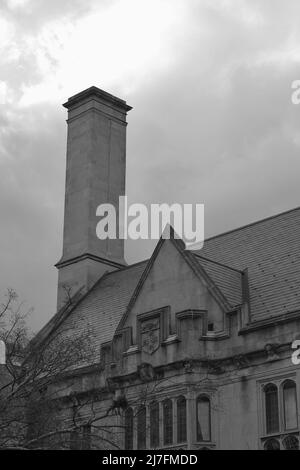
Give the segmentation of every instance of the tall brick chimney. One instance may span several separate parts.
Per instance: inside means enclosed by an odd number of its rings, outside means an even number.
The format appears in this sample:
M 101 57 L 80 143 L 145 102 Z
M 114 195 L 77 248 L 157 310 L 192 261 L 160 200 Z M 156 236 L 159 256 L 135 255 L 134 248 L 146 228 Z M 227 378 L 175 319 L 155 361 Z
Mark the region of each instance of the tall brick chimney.
M 56 265 L 58 269 L 58 294 L 57 305 L 58 309 L 62 307 L 66 299 L 66 291 L 70 289 L 73 295 L 80 287 L 84 291 L 88 290 L 106 271 L 114 270 L 124 265 L 124 245 L 123 240 L 101 240 L 96 237 L 96 226 L 99 219 L 96 215 L 96 208 L 103 203 L 110 203 L 114 205 L 118 215 L 118 204 L 119 196 L 125 195 L 126 141 L 126 114 L 132 108 L 124 101 L 95 87 L 92 87 L 71 97 L 63 106 L 68 109 L 68 126 L 67 149 L 65 204 L 63 244 L 63 252 L 62 257 Z

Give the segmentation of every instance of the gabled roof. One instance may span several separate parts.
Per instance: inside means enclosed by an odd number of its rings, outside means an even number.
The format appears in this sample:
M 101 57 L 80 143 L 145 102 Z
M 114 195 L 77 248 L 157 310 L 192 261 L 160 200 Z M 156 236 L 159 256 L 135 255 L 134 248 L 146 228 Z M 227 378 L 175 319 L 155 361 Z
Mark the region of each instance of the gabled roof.
M 253 320 L 300 310 L 300 208 L 287 212 L 205 240 L 203 249 L 198 252 L 183 250 L 181 240 L 174 240 L 186 260 L 199 275 L 204 277 L 212 292 L 224 306 L 228 310 L 242 303 L 242 294 L 243 272 L 247 269 L 249 280 L 251 313 Z M 96 348 L 100 349 L 100 344 L 111 340 L 124 314 L 134 299 L 159 251 L 161 240 L 150 259 L 104 275 L 84 297 L 79 299 L 74 308 L 57 313 L 36 337 L 40 339 L 63 323 L 68 328 L 74 328 L 79 333 L 90 327 L 93 332 Z
M 199 255 L 240 270 L 248 269 L 251 313 L 253 319 L 258 319 L 267 316 L 274 316 L 300 310 L 300 208 L 291 210 L 205 240 L 204 246 L 198 253 Z
M 125 320 L 137 297 L 162 246 L 167 241 L 161 237 L 150 259 L 106 274 L 95 284 L 89 292 L 82 297 L 79 293 L 75 295 L 73 306 L 62 310 L 55 315 L 33 340 L 37 346 L 48 335 L 63 324 L 63 329 L 75 336 L 90 330 L 92 334 L 92 345 L 97 355 L 100 350 L 101 344 L 111 341 L 116 330 L 123 327 Z M 242 273 L 234 269 L 229 268 L 199 257 L 194 256 L 193 252 L 186 250 L 183 242 L 175 237 L 172 227 L 170 241 L 181 254 L 186 263 L 191 267 L 197 277 L 204 282 L 211 294 L 219 304 L 224 311 L 230 311 L 234 307 L 242 303 Z
M 172 227 L 169 227 L 170 231 L 170 241 L 182 256 L 185 261 L 191 268 L 199 279 L 204 282 L 208 290 L 224 311 L 230 311 L 232 307 L 242 303 L 242 273 L 236 270 L 222 266 L 208 260 L 203 260 L 199 257 L 195 257 L 192 252 L 185 249 L 185 245 L 182 240 L 178 239 Z M 161 237 L 136 287 L 125 312 L 119 323 L 118 328 L 123 328 L 127 317 L 132 308 L 155 261 L 158 256 L 162 246 L 167 241 Z M 230 300 L 226 297 L 225 292 L 230 295 Z M 229 277 L 223 280 L 225 275 Z M 232 293 L 236 289 L 236 294 Z

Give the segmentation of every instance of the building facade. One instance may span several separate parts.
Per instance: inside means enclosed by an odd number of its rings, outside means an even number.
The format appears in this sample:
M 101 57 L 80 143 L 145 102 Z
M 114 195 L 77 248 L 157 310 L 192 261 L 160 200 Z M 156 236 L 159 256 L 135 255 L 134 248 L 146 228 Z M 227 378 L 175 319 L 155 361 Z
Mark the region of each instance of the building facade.
M 102 203 L 118 204 L 118 197 L 125 194 L 126 143 L 126 113 L 132 109 L 126 102 L 93 87 L 69 99 L 65 106 L 69 111 L 63 256 L 59 262 L 58 312 L 35 338 L 37 346 L 59 329 L 75 336 L 87 331 L 93 354 L 91 362 L 80 366 L 67 377 L 60 398 L 59 412 L 64 422 L 72 422 L 73 404 L 81 401 L 80 418 L 83 441 L 78 440 L 78 428 L 70 438 L 70 447 L 122 448 L 129 449 L 298 449 L 299 440 L 300 367 L 292 362 L 292 344 L 300 336 L 300 208 L 289 211 L 208 239 L 200 251 L 187 251 L 171 230 L 171 238 L 159 241 L 150 259 L 130 266 L 125 265 L 123 240 L 99 240 L 96 235 L 96 207 Z M 66 287 L 72 294 L 72 303 L 65 304 Z

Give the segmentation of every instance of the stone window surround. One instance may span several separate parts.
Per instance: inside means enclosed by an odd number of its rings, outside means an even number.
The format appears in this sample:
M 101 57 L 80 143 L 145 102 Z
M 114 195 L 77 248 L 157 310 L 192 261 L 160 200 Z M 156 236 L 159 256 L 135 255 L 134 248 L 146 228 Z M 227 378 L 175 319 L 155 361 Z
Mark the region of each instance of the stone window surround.
M 214 392 L 203 390 L 185 392 L 177 391 L 177 393 L 172 393 L 172 395 L 163 395 L 158 398 L 160 399 L 151 398 L 145 403 L 146 409 L 146 449 L 151 449 L 150 444 L 150 406 L 152 402 L 157 402 L 159 406 L 159 440 L 160 444 L 156 449 L 193 449 L 210 448 L 212 449 L 216 447 L 215 437 L 216 433 L 214 408 L 215 400 Z M 206 396 L 210 401 L 211 405 L 210 409 L 211 415 L 211 440 L 209 441 L 197 442 L 196 404 L 198 396 Z M 173 444 L 169 445 L 164 445 L 163 440 L 163 402 L 167 399 L 172 399 L 173 421 Z M 177 399 L 184 396 L 186 400 L 187 426 L 187 438 L 186 442 L 177 443 Z M 133 409 L 134 422 L 133 433 L 133 437 L 134 449 L 137 449 L 137 416 L 139 405 L 135 405 L 131 406 L 129 402 L 129 406 Z M 192 422 L 192 427 L 188 424 Z
M 288 373 L 290 374 L 278 375 L 269 377 L 258 382 L 258 397 L 259 429 L 259 448 L 264 450 L 264 445 L 266 441 L 273 438 L 279 441 L 282 449 L 282 442 L 284 438 L 290 435 L 294 435 L 300 438 L 299 431 L 299 388 L 297 385 L 297 378 L 296 373 Z M 298 420 L 298 427 L 292 430 L 285 430 L 284 425 L 283 395 L 283 385 L 288 379 L 294 382 L 296 386 L 296 400 Z M 279 432 L 267 434 L 266 429 L 266 416 L 265 399 L 264 388 L 269 384 L 273 384 L 277 386 L 278 392 L 279 423 Z

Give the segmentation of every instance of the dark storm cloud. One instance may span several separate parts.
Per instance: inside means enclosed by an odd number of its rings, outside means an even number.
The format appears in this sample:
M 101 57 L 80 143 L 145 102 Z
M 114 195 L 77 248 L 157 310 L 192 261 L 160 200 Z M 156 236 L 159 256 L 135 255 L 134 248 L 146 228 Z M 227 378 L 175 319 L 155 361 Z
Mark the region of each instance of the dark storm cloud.
M 2 45 L 4 49 L 1 60 L 0 83 L 4 83 L 8 90 L 5 105 L 1 104 L 0 123 L 0 173 L 2 177 L 0 188 L 0 212 L 1 216 L 0 247 L 1 270 L 0 275 L 0 290 L 2 295 L 6 287 L 15 287 L 27 307 L 36 307 L 30 322 L 35 330 L 55 311 L 55 288 L 57 277 L 56 270 L 53 266 L 60 256 L 62 232 L 63 198 L 65 151 L 65 114 L 60 105 L 47 103 L 47 97 L 39 104 L 28 107 L 19 106 L 24 87 L 38 85 L 44 78 L 43 71 L 38 65 L 38 51 L 31 47 L 31 42 L 37 41 L 39 31 L 50 22 L 65 19 L 74 21 L 88 13 L 92 2 L 75 0 L 63 2 L 54 0 L 50 2 L 31 0 L 22 6 L 7 2 L 0 2 L 1 18 L 9 24 L 7 44 Z M 48 55 L 42 43 L 41 49 L 55 70 L 55 58 Z M 60 97 L 61 102 L 66 97 Z
M 130 134 L 131 156 L 128 180 L 128 190 L 133 199 L 159 200 L 173 202 L 204 202 L 206 209 L 206 235 L 229 229 L 299 205 L 298 179 L 300 172 L 300 108 L 291 104 L 291 82 L 300 75 L 299 60 L 293 60 L 293 42 L 299 20 L 300 6 L 292 1 L 289 9 L 281 2 L 243 2 L 250 7 L 257 6 L 256 17 L 248 24 L 226 10 L 194 8 L 190 25 L 192 31 L 179 49 L 181 53 L 173 68 L 155 81 L 149 81 L 139 93 L 135 93 L 136 106 L 130 119 Z M 139 185 L 134 185 L 133 173 L 137 171 L 141 179 Z M 208 34 L 200 29 L 203 23 Z
M 62 206 L 63 196 L 62 190 L 64 177 L 63 171 L 59 171 L 58 157 L 63 160 L 65 131 L 62 116 L 55 110 L 48 107 L 46 114 L 42 106 L 31 108 L 31 113 L 25 112 L 15 116 L 15 125 L 2 127 L 1 140 L 0 163 L 1 184 L 0 188 L 1 240 L 0 256 L 1 262 L 0 283 L 2 292 L 7 287 L 13 287 L 17 289 L 20 297 L 25 303 L 27 307 L 36 306 L 32 319 L 33 326 L 39 325 L 45 321 L 45 313 L 53 314 L 55 303 L 55 296 L 54 287 L 56 280 L 55 268 L 52 267 L 59 256 L 58 246 L 61 239 Z

